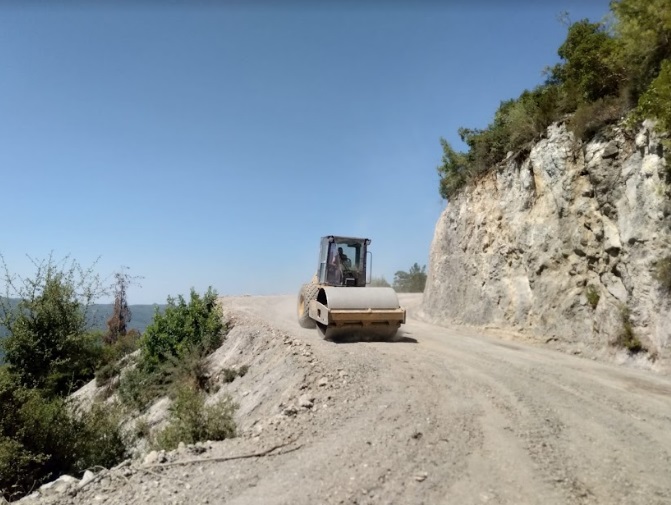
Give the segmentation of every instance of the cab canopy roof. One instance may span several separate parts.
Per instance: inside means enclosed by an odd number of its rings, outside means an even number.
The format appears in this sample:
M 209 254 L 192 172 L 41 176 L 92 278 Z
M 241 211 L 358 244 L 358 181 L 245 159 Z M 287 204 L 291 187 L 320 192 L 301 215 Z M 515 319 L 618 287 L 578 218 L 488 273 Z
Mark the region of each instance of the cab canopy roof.
M 366 243 L 367 246 L 371 243 L 371 240 L 367 238 L 362 238 L 330 235 L 322 237 L 322 239 L 327 239 L 331 242 L 344 243 Z

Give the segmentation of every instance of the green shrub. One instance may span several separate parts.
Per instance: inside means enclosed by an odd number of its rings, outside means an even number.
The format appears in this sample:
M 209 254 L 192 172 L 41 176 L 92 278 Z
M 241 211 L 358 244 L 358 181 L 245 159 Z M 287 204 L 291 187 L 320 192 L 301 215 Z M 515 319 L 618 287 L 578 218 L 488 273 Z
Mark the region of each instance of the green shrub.
M 100 359 L 101 348 L 98 335 L 89 331 L 86 314 L 94 299 L 103 292 L 99 279 L 91 270 L 84 270 L 74 260 L 67 268 L 50 258 L 41 262 L 33 261 L 37 271 L 33 278 L 22 279 L 11 275 L 3 261 L 6 296 L 0 299 L 0 324 L 7 328 L 9 335 L 3 342 L 6 363 L 22 386 L 43 389 L 50 395 L 67 395 L 93 378 L 95 369 Z M 18 298 L 18 304 L 11 306 L 8 301 L 10 297 Z
M 593 102 L 585 103 L 580 104 L 567 123 L 568 129 L 574 134 L 574 138 L 586 141 L 590 140 L 597 132 L 607 125 L 611 124 L 622 118 L 626 111 L 626 105 L 622 97 L 608 97 L 604 98 L 600 98 Z
M 46 458 L 45 456 L 39 456 L 30 452 L 18 441 L 8 437 L 0 436 L 0 497 L 9 500 L 22 497 L 34 482 L 42 482 L 36 479 L 36 471 Z
M 139 347 L 141 335 L 137 330 L 131 329 L 125 335 L 120 335 L 111 343 L 106 343 L 102 345 L 101 360 L 101 366 L 117 362 L 126 356 L 136 351 Z M 103 335 L 101 332 L 100 336 L 101 336 L 100 340 L 103 341 Z
M 136 438 L 141 439 L 150 439 L 151 429 L 149 423 L 146 419 L 138 419 L 134 425 L 134 434 Z
M 101 339 L 102 344 L 99 362 L 95 372 L 96 383 L 97 387 L 108 386 L 115 377 L 119 376 L 124 366 L 129 365 L 129 360 L 128 356 L 138 349 L 140 333 L 135 330 L 131 330 L 124 335 L 119 335 L 117 340 L 111 343 L 107 343 Z M 112 390 L 107 392 L 111 394 Z
M 34 389 L 17 388 L 14 392 L 12 402 L 16 412 L 12 423 L 4 426 L 4 435 L 21 444 L 22 448 L 39 465 L 34 465 L 27 474 L 13 476 L 15 485 L 27 491 L 34 482 L 40 483 L 73 470 L 77 463 L 77 447 L 80 424 L 72 415 L 65 400 L 61 398 L 46 399 Z
M 127 455 L 126 441 L 119 426 L 119 415 L 107 405 L 97 404 L 88 412 L 78 411 L 74 405 L 62 398 L 46 398 L 35 389 L 27 389 L 17 384 L 9 385 L 4 377 L 0 393 L 3 408 L 0 417 L 0 494 L 7 499 L 21 496 L 43 483 L 65 473 L 79 475 L 87 468 L 98 465 L 108 467 L 115 464 Z
M 205 406 L 205 393 L 187 386 L 181 386 L 177 390 L 173 403 L 170 409 L 171 415 L 168 426 L 158 433 L 155 438 L 154 444 L 158 449 L 171 450 L 177 447 L 179 443 L 192 444 L 199 441 L 214 440 L 221 440 L 236 436 L 236 430 L 233 417 L 237 406 L 228 396 L 212 405 Z
M 662 62 L 661 69 L 658 75 L 639 99 L 636 114 L 640 119 L 649 118 L 653 118 L 658 120 L 657 128 L 663 132 L 671 132 L 671 61 L 667 61 Z
M 667 294 L 671 294 L 671 256 L 667 256 L 657 262 L 654 273 L 655 277 L 658 281 L 662 290 Z
M 117 391 L 120 401 L 128 407 L 142 411 L 155 399 L 167 393 L 167 383 L 166 374 L 162 374 L 158 371 L 154 372 L 148 372 L 137 366 L 129 370 L 124 371 L 121 377 Z
M 226 368 L 222 370 L 223 375 L 223 379 L 225 383 L 229 383 L 233 381 L 238 375 L 236 369 Z
M 625 76 L 624 64 L 618 53 L 618 41 L 608 32 L 607 27 L 600 23 L 592 23 L 585 19 L 574 23 L 569 27 L 566 39 L 558 50 L 558 54 L 563 61 L 552 69 L 554 80 L 561 84 L 567 106 L 576 106 L 582 103 L 589 103 L 608 96 L 618 95 Z
M 118 390 L 121 401 L 129 406 L 142 410 L 154 399 L 169 392 L 175 384 L 185 383 L 196 389 L 209 390 L 209 375 L 204 359 L 206 355 L 219 347 L 228 329 L 224 322 L 221 308 L 218 304 L 216 292 L 210 288 L 202 297 L 192 290 L 188 304 L 181 295 L 176 299 L 168 297 L 168 305 L 162 313 L 157 310 L 151 323 L 140 340 L 140 354 L 137 367 L 123 374 Z
M 461 188 L 465 185 L 468 179 L 469 163 L 467 154 L 455 151 L 445 139 L 441 138 L 440 140 L 443 151 L 442 164 L 436 168 L 440 177 L 440 193 L 443 198 L 450 199 L 459 192 Z
M 118 362 L 113 362 L 102 366 L 95 372 L 96 384 L 97 387 L 102 387 L 108 385 L 113 378 L 118 375 L 121 371 L 121 367 Z
M 6 297 L 0 298 L 0 322 L 10 334 L 3 342 L 6 364 L 0 367 L 0 495 L 7 499 L 18 498 L 41 484 L 64 473 L 77 474 L 92 466 L 111 466 L 126 455 L 126 442 L 119 427 L 119 414 L 108 406 L 95 404 L 89 412 L 81 411 L 73 401 L 65 399 L 67 395 L 93 378 L 96 369 L 105 364 L 105 352 L 100 333 L 90 331 L 87 311 L 95 297 L 103 293 L 97 276 L 73 262 L 66 268 L 52 260 L 33 262 L 38 271 L 31 280 L 10 275 L 1 255 Z M 19 298 L 17 304 L 10 303 L 9 297 Z M 111 375 L 111 369 L 105 369 L 101 375 Z
M 88 468 L 99 466 L 110 468 L 125 458 L 128 454 L 128 448 L 131 443 L 131 437 L 122 431 L 121 426 L 123 411 L 119 405 L 103 403 L 94 403 L 91 409 L 86 412 L 76 412 L 79 424 L 77 432 L 77 441 L 75 446 L 77 457 L 75 468 L 78 474 Z
M 611 8 L 616 16 L 617 21 L 614 27 L 619 38 L 621 57 L 629 65 L 627 78 L 631 81 L 635 99 L 645 91 L 658 74 L 663 63 L 671 58 L 671 4 L 668 0 L 620 0 L 611 4 Z
M 229 383 L 235 380 L 236 377 L 243 377 L 247 373 L 249 369 L 249 365 L 244 365 L 236 369 L 234 368 L 226 368 L 222 370 L 224 382 Z
M 203 349 L 197 347 L 186 351 L 178 356 L 172 356 L 168 358 L 164 368 L 167 378 L 167 382 L 173 384 L 186 385 L 196 390 L 200 390 L 209 391 L 210 385 L 210 375 L 206 360 L 207 352 Z
M 456 152 L 445 139 L 440 139 L 443 150 L 442 164 L 438 167 L 440 178 L 440 195 L 448 199 L 456 194 L 471 180 L 478 175 L 489 171 L 506 158 L 508 152 L 528 151 L 530 142 L 538 139 L 543 135 L 547 127 L 561 116 L 559 87 L 551 82 L 530 91 L 526 90 L 516 99 L 501 102 L 492 123 L 485 129 L 476 129 L 460 128 L 458 132 L 461 140 L 469 146 L 468 153 Z
M 197 349 L 208 353 L 220 346 L 227 329 L 224 323 L 221 309 L 217 302 L 217 293 L 211 287 L 202 297 L 192 289 L 188 304 L 181 295 L 176 299 L 169 297 L 164 312 L 160 313 L 157 309 L 151 324 L 147 327 L 141 341 L 141 366 L 147 369 L 158 368 L 169 357 L 179 356 L 184 353 Z
M 487 172 L 494 168 L 497 164 L 505 158 L 509 144 L 509 131 L 505 122 L 507 116 L 503 111 L 507 112 L 513 101 L 502 102 L 501 106 L 495 115 L 495 121 L 484 129 L 474 129 L 460 128 L 458 132 L 462 141 L 466 143 L 469 147 L 468 158 L 468 169 L 467 174 L 470 179 Z
M 589 285 L 586 290 L 586 297 L 588 302 L 592 309 L 596 308 L 598 304 L 600 299 L 600 295 L 599 291 L 597 287 L 593 285 Z
M 622 326 L 619 332 L 613 342 L 613 345 L 627 350 L 629 353 L 634 354 L 647 351 L 643 346 L 641 342 L 635 334 L 630 317 L 630 310 L 626 307 L 622 307 L 620 310 L 620 317 Z

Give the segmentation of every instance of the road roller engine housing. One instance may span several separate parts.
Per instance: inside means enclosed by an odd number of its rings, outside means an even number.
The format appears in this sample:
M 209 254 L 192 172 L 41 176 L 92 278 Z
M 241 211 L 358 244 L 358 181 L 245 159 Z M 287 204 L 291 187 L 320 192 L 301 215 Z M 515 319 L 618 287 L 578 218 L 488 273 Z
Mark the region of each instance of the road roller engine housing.
M 361 338 L 390 339 L 395 336 L 401 324 L 405 323 L 406 311 L 400 306 L 396 292 L 391 287 L 369 287 L 372 259 L 372 254 L 367 249 L 371 239 L 334 236 L 322 237 L 317 271 L 311 282 L 302 286 L 298 298 L 298 321 L 301 327 L 308 328 L 316 327 L 322 337 L 328 339 L 349 335 Z

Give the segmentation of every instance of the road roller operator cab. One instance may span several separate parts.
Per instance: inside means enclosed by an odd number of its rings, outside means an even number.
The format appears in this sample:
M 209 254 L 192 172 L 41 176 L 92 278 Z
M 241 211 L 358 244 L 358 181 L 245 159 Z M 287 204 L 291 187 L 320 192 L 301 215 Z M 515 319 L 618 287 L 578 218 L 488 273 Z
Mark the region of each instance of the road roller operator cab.
M 326 236 L 321 239 L 318 274 L 318 283 L 324 285 L 331 286 L 364 287 L 369 281 L 367 274 L 372 257 L 366 247 L 372 242 L 366 238 L 361 238 Z

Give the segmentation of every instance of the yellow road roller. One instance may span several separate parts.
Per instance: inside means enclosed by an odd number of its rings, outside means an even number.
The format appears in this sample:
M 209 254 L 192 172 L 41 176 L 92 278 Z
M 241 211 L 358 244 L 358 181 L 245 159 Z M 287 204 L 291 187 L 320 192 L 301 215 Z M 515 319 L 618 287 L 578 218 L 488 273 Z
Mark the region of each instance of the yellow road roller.
M 323 339 L 332 340 L 348 336 L 363 339 L 388 340 L 395 336 L 399 328 L 406 320 L 406 310 L 400 307 L 397 294 L 391 287 L 369 287 L 372 257 L 368 248 L 372 240 L 365 238 L 326 236 L 321 238 L 318 268 L 311 282 L 303 285 L 298 295 L 297 312 L 299 325 L 304 328 L 316 328 Z

